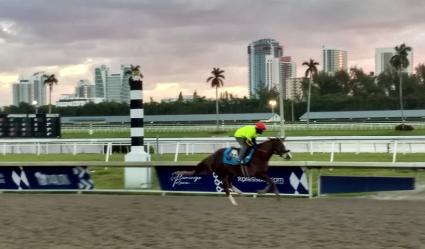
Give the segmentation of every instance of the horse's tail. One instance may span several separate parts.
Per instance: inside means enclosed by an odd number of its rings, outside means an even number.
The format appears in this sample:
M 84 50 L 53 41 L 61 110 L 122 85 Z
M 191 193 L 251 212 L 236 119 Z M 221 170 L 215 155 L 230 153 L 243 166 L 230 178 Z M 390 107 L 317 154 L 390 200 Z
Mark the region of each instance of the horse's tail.
M 208 157 L 199 162 L 196 166 L 194 170 L 195 172 L 195 174 L 205 174 L 212 173 L 211 164 L 211 156 L 208 156 Z
M 172 174 L 183 175 L 190 175 L 201 174 L 205 174 L 212 173 L 211 164 L 211 156 L 208 156 L 208 157 L 199 162 L 194 168 L 193 170 L 177 171 Z
M 176 174 L 189 175 L 200 174 L 210 174 L 213 172 L 216 167 L 215 165 L 216 165 L 220 162 L 224 149 L 219 149 L 219 150 L 205 158 L 198 163 L 193 170 L 187 171 L 177 171 L 173 173 Z

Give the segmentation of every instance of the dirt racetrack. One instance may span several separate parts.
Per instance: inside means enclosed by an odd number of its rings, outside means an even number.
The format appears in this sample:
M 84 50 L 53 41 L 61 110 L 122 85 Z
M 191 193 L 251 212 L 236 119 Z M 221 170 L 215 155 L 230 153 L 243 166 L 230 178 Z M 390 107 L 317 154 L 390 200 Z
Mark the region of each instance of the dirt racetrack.
M 425 200 L 376 200 L 360 198 L 329 198 L 311 199 L 283 198 L 279 201 L 273 198 L 255 198 L 241 197 L 236 199 L 239 203 L 239 207 L 232 207 L 226 197 L 154 196 L 132 195 L 88 195 L 66 194 L 0 194 L 0 248 L 11 249 L 83 249 L 105 249 L 162 248 L 166 249 L 213 248 L 284 248 L 299 249 L 336 248 L 340 249 L 359 248 L 400 248 L 425 249 Z

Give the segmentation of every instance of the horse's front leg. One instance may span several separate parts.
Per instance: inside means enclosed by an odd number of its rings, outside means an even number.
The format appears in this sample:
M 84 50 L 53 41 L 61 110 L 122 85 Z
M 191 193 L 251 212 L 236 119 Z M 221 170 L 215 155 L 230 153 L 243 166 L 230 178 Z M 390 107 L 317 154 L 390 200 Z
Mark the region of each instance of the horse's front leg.
M 231 185 L 231 183 L 229 181 L 229 176 L 224 176 L 226 177 L 222 177 L 223 187 L 227 197 L 228 197 L 231 203 L 236 206 L 238 205 L 234 198 L 233 197 L 229 189 L 229 188 Z
M 267 184 L 267 186 L 262 190 L 258 191 L 258 193 L 265 193 L 269 192 L 270 189 L 274 192 L 277 198 L 279 198 L 279 193 L 277 188 L 275 184 L 271 178 L 265 173 L 260 173 L 262 174 L 258 174 L 254 177 L 260 178 L 258 179 L 264 180 Z

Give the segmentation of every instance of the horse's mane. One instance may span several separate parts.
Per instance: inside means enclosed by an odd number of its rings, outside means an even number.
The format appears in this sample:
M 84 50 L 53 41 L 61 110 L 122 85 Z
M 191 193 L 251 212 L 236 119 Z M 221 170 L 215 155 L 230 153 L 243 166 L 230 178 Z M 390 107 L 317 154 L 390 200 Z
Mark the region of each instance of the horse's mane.
M 260 146 L 264 146 L 270 144 L 268 143 L 273 143 L 273 144 L 277 142 L 277 141 L 280 142 L 281 142 L 280 138 L 274 137 L 268 137 L 268 139 L 258 145 Z

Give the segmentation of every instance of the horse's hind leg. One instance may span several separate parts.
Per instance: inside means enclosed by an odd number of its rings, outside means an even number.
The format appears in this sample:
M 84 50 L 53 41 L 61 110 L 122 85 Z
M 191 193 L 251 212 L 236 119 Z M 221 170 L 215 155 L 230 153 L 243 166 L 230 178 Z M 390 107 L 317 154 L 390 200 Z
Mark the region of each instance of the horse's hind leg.
M 277 188 L 275 184 L 270 177 L 266 174 L 258 174 L 260 175 L 256 175 L 256 177 L 265 181 L 266 181 L 267 185 L 264 189 L 259 191 L 259 193 L 265 193 L 269 192 L 270 189 L 274 192 L 277 198 L 279 198 L 279 193 Z
M 230 187 L 232 191 L 240 195 L 244 194 L 243 193 L 243 192 L 233 185 L 233 181 L 234 177 L 233 176 L 229 176 L 228 180 L 229 182 Z
M 231 185 L 231 189 L 236 193 L 240 195 L 244 194 L 243 193 L 242 191 L 237 188 L 232 184 Z

